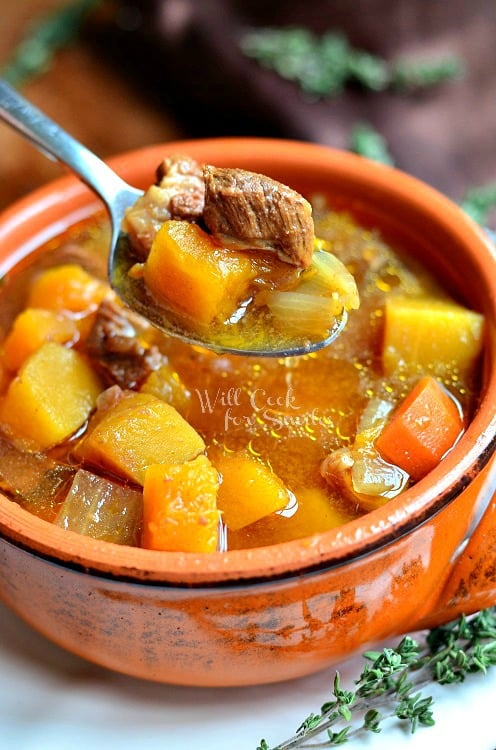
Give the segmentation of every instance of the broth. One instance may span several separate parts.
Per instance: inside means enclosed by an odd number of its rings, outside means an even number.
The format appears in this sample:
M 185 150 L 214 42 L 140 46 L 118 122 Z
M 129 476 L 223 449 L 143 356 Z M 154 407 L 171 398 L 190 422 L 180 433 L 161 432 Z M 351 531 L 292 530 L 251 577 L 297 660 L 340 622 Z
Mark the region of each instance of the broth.
M 399 363 L 392 372 L 385 373 L 383 345 L 386 301 L 394 298 L 451 301 L 449 296 L 427 270 L 388 245 L 378 232 L 360 228 L 348 214 L 315 208 L 316 235 L 329 243 L 335 253 L 356 279 L 361 299 L 360 309 L 352 312 L 344 332 L 329 348 L 301 357 L 276 360 L 216 354 L 165 336 L 133 317 L 132 321 L 143 348 L 160 352 L 160 365 L 132 388 L 169 402 L 204 440 L 206 454 L 214 467 L 221 465 L 224 457 L 243 455 L 276 476 L 287 493 L 285 506 L 239 528 L 228 528 L 223 537 L 229 549 L 259 546 L 311 535 L 342 524 L 389 500 L 389 493 L 375 495 L 368 505 L 327 480 L 321 466 L 330 453 L 353 447 L 361 417 L 369 403 L 388 403 L 393 409 L 402 402 L 423 375 L 432 375 L 449 391 L 467 424 L 477 405 L 480 364 L 476 356 L 471 366 L 460 369 L 454 361 Z M 81 452 L 79 447 L 88 426 L 87 420 L 70 438 L 42 449 L 12 428 L 3 410 L 3 457 L 0 464 L 1 488 L 15 500 L 48 521 L 56 521 L 78 467 L 108 479 L 140 496 L 142 484 Z M 76 262 L 100 279 L 105 279 L 105 249 L 108 243 L 108 228 L 103 218 L 75 227 L 46 246 L 7 276 L 1 290 L 0 311 L 4 343 L 8 340 L 15 316 L 28 304 L 31 283 L 47 268 Z M 97 313 L 91 305 L 88 312 L 72 313 L 78 332 L 76 339 L 65 344 L 91 363 L 84 341 Z M 16 370 L 4 364 L 2 378 L 4 406 Z M 402 489 L 414 481 L 405 476 Z M 112 379 L 101 382 L 111 388 Z M 240 497 L 247 488 L 239 486 Z

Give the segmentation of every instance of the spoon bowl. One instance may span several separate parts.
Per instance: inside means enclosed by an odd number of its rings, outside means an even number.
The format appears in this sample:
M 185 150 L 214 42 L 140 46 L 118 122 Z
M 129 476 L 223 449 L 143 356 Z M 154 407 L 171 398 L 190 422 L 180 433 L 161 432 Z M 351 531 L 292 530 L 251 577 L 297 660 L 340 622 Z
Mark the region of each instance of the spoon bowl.
M 166 334 L 179 338 L 187 343 L 207 348 L 217 352 L 245 355 L 283 357 L 308 354 L 329 345 L 343 330 L 347 321 L 347 315 L 345 311 L 333 321 L 324 337 L 314 339 L 284 332 L 277 338 L 263 336 L 263 332 L 246 329 L 246 335 L 230 337 L 228 332 L 221 327 L 219 333 L 208 327 L 204 332 L 192 331 L 174 319 L 166 309 L 157 304 L 147 291 L 141 280 L 132 278 L 128 272 L 136 261 L 131 248 L 128 236 L 121 228 L 127 209 L 134 205 L 143 191 L 126 183 L 104 162 L 23 97 L 5 81 L 0 79 L 0 118 L 15 129 L 46 155 L 70 168 L 104 203 L 109 213 L 111 224 L 111 236 L 108 265 L 108 274 L 111 286 L 118 295 L 128 306 Z

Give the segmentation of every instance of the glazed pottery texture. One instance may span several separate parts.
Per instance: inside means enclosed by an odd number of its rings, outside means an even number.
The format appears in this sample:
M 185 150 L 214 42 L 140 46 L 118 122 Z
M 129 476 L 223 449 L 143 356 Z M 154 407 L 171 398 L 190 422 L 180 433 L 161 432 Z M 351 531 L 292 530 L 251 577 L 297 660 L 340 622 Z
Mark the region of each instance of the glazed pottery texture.
M 219 166 L 237 166 L 270 175 L 309 195 L 321 193 L 354 212 L 359 221 L 378 228 L 429 266 L 464 303 L 484 313 L 487 323 L 481 405 L 466 433 L 440 466 L 411 489 L 362 518 L 313 537 L 262 548 L 207 555 L 158 552 L 109 544 L 68 532 L 34 517 L 6 498 L 0 496 L 0 595 L 10 607 L 40 632 L 67 649 L 111 669 L 152 680 L 191 685 L 220 686 L 264 683 L 297 677 L 327 666 L 380 638 L 448 620 L 496 602 L 496 463 L 493 456 L 496 437 L 496 257 L 484 234 L 456 206 L 429 187 L 397 171 L 352 155 L 309 144 L 255 139 L 218 139 L 166 144 L 115 158 L 112 166 L 130 183 L 144 187 L 152 180 L 155 167 L 167 153 L 184 153 Z M 30 251 L 101 207 L 93 195 L 74 178 L 64 178 L 24 199 L 0 217 L 0 258 L 3 274 Z

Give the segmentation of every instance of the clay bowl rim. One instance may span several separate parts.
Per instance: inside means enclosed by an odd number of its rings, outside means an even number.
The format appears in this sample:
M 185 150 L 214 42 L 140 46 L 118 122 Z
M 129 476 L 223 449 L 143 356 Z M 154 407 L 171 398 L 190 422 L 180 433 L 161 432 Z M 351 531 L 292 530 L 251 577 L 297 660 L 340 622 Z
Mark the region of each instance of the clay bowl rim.
M 453 203 L 431 187 L 400 171 L 330 147 L 296 141 L 260 138 L 213 138 L 152 145 L 114 157 L 108 161 L 117 172 L 134 184 L 141 183 L 132 177 L 142 171 L 142 187 L 153 178 L 153 170 L 166 153 L 180 152 L 221 165 L 244 166 L 255 171 L 276 174 L 280 171 L 295 178 L 309 172 L 331 179 L 361 184 L 364 192 L 395 202 L 408 203 L 412 211 L 434 223 L 445 235 L 470 250 L 472 262 L 485 284 L 487 310 L 493 314 L 487 334 L 484 394 L 480 407 L 463 437 L 441 464 L 426 479 L 382 507 L 340 527 L 306 538 L 248 550 L 235 550 L 212 555 L 153 551 L 94 540 L 57 527 L 34 516 L 4 496 L 0 494 L 0 534 L 8 541 L 52 562 L 98 575 L 179 586 L 228 585 L 289 577 L 345 564 L 394 542 L 432 518 L 458 495 L 490 458 L 496 446 L 496 417 L 490 405 L 496 403 L 496 272 L 496 254 L 485 234 Z M 18 201 L 0 215 L 0 248 L 15 236 L 19 253 L 3 253 L 0 262 L 6 269 L 41 243 L 102 208 L 91 192 L 71 175 L 54 180 Z

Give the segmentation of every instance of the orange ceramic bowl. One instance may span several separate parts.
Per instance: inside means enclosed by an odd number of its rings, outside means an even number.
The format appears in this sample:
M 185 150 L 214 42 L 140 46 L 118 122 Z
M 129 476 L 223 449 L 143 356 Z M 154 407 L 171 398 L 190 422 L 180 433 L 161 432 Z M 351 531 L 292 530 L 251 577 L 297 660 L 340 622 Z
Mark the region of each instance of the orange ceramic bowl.
M 128 182 L 145 187 L 151 180 L 155 168 L 166 152 L 179 151 L 220 166 L 239 166 L 270 175 L 308 194 L 321 192 L 355 212 L 360 221 L 376 226 L 421 258 L 465 303 L 485 314 L 487 320 L 484 373 L 480 406 L 464 436 L 438 468 L 411 489 L 362 518 L 322 534 L 269 547 L 208 555 L 170 553 L 118 546 L 74 534 L 38 519 L 0 495 L 0 594 L 6 603 L 37 630 L 67 649 L 111 669 L 152 680 L 189 685 L 221 686 L 263 683 L 297 677 L 325 667 L 375 640 L 448 619 L 496 603 L 496 465 L 493 455 L 496 437 L 496 258 L 485 236 L 452 202 L 411 177 L 352 155 L 309 144 L 255 139 L 224 139 L 165 144 L 115 158 L 111 164 Z M 0 262 L 3 273 L 25 254 L 100 207 L 94 196 L 74 178 L 63 178 L 19 202 L 0 217 Z

